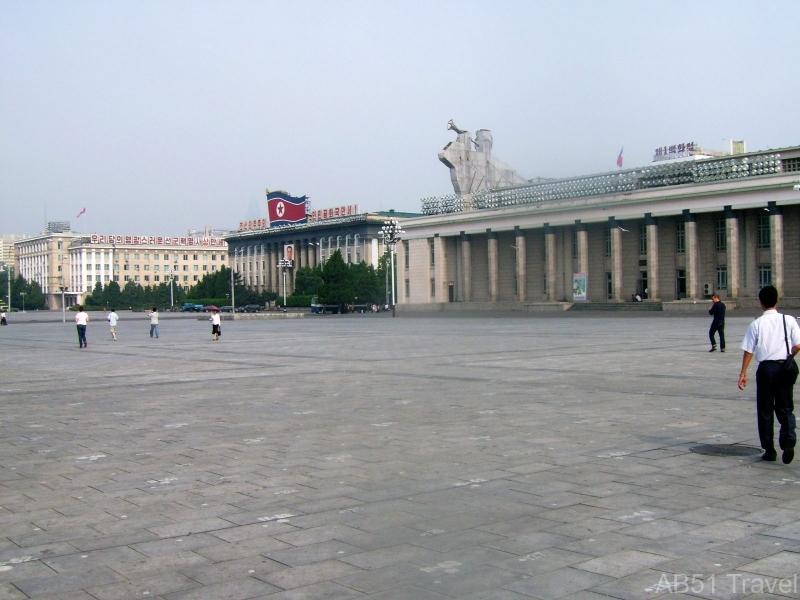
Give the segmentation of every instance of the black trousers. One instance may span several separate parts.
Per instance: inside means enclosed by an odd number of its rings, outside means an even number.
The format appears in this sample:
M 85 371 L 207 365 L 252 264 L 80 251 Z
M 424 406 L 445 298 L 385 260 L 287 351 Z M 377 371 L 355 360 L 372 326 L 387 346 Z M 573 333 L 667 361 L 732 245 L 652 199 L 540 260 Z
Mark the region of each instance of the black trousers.
M 762 448 L 766 450 L 774 449 L 774 414 L 780 424 L 779 445 L 781 449 L 794 447 L 796 443 L 795 418 L 793 411 L 793 391 L 794 381 L 782 373 L 783 364 L 778 362 L 766 361 L 760 363 L 756 372 L 758 427 L 760 440 Z
M 718 323 L 713 323 L 713 321 L 709 331 L 709 336 L 712 347 L 716 347 L 715 333 L 719 332 L 720 345 L 720 349 L 725 350 L 724 326 L 724 322 Z

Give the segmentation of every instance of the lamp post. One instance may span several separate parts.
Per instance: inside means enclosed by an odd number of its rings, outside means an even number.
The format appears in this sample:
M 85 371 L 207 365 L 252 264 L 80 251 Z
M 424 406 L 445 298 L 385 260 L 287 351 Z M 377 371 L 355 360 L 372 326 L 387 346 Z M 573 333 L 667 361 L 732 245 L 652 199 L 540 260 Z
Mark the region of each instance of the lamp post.
M 60 289 L 62 297 L 62 323 L 66 323 L 65 300 L 65 292 L 68 288 L 62 284 L 61 286 L 60 284 Z
M 282 269 L 283 287 L 283 296 L 284 302 L 283 306 L 285 312 L 286 309 L 287 300 L 286 279 L 286 269 L 292 267 L 293 261 L 286 259 L 279 259 L 278 263 L 278 267 Z
M 231 263 L 231 279 L 230 283 L 231 291 L 231 301 L 232 313 L 235 313 L 235 302 L 234 279 L 234 274 L 233 267 L 235 266 L 236 258 L 238 253 L 238 249 L 234 247 L 234 257 Z M 230 252 L 229 255 L 230 258 Z
M 393 219 L 388 219 L 380 230 L 384 239 L 384 243 L 388 245 L 390 250 L 392 295 L 392 316 L 396 318 L 396 299 L 395 276 L 394 261 L 395 263 L 395 249 L 397 242 L 401 239 L 401 235 L 405 233 L 401 228 L 397 220 Z

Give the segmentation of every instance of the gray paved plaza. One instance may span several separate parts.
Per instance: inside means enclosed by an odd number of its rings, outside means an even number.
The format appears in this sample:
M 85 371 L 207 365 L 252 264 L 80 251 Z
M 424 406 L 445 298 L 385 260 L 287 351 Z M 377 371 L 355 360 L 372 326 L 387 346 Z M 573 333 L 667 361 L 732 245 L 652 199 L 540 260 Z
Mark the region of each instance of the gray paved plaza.
M 112 342 L 100 314 L 88 325 L 88 349 L 78 349 L 75 327 L 50 316 L 37 323 L 13 314 L 11 326 L 0 328 L 0 600 L 37 599 L 79 600 L 412 599 L 417 600 L 630 599 L 692 595 L 707 598 L 800 597 L 800 477 L 797 466 L 760 462 L 757 456 L 707 456 L 689 450 L 704 443 L 758 446 L 753 385 L 743 393 L 736 388 L 742 336 L 751 316 L 735 315 L 727 320 L 728 353 L 708 354 L 708 319 L 694 316 L 618 315 L 388 318 L 382 315 L 328 316 L 289 320 L 223 322 L 222 340 L 212 343 L 209 322 L 163 315 L 160 340 L 150 340 L 145 316 L 122 312 L 118 342 Z

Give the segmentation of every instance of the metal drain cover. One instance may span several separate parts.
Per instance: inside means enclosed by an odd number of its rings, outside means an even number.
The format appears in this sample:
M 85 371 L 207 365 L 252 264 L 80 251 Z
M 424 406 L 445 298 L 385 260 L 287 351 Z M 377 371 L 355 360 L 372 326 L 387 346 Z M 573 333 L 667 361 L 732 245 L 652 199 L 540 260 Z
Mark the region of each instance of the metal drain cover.
M 710 456 L 753 456 L 763 453 L 762 449 L 756 447 L 733 444 L 706 444 L 693 447 L 690 450 L 695 453 Z

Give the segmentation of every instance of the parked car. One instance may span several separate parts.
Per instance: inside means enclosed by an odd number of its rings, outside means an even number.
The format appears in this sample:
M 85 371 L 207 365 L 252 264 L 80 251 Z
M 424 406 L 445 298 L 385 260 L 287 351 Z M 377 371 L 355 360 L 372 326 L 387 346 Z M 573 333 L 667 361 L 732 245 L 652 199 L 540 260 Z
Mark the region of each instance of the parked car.
M 249 304 L 236 308 L 236 312 L 248 313 L 249 312 L 258 312 L 262 310 L 262 307 L 259 305 L 253 304 Z
M 181 311 L 186 312 L 199 312 L 203 310 L 203 304 L 198 304 L 187 302 L 183 304 Z
M 223 306 L 219 309 L 221 313 L 232 313 L 233 311 L 233 307 L 231 306 Z

